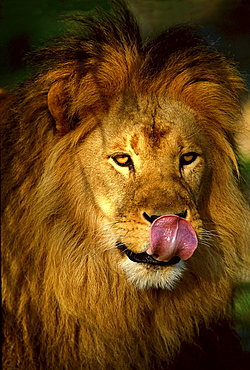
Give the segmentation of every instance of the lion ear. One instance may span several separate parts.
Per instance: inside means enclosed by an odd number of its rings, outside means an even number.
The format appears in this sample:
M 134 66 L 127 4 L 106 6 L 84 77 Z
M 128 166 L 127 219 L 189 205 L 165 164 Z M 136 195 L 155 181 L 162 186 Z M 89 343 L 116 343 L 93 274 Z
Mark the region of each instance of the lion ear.
M 48 108 L 51 114 L 54 119 L 56 124 L 56 128 L 59 134 L 63 135 L 69 132 L 70 131 L 70 127 L 68 113 L 67 111 L 68 107 L 69 96 L 65 90 L 63 81 L 59 81 L 59 82 L 54 83 L 51 87 L 48 93 Z

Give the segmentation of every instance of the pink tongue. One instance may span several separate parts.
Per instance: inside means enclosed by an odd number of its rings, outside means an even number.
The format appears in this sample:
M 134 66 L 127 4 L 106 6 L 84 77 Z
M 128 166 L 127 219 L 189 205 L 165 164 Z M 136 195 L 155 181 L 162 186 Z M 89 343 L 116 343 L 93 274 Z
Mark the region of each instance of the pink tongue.
M 163 215 L 155 220 L 151 226 L 150 233 L 150 248 L 146 252 L 151 255 L 156 259 L 160 261 L 169 261 L 172 257 L 179 256 L 182 260 L 186 260 L 192 256 L 198 244 L 197 236 L 193 228 L 190 223 L 186 220 L 178 216 L 174 215 Z

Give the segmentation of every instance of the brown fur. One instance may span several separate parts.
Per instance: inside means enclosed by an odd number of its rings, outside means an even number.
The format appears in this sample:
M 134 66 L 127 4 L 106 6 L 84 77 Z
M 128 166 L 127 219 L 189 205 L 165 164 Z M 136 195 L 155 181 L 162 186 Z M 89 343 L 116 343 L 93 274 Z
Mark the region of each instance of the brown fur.
M 127 11 L 118 7 L 116 16 L 105 15 L 98 21 L 91 18 L 78 18 L 86 29 L 85 34 L 57 40 L 33 58 L 42 65 L 38 73 L 5 99 L 1 112 L 3 136 L 3 299 L 5 328 L 4 369 L 173 369 L 206 369 L 227 368 L 227 355 L 232 368 L 237 367 L 230 357 L 231 348 L 224 344 L 231 334 L 218 328 L 228 326 L 232 293 L 246 252 L 248 211 L 238 187 L 235 137 L 241 127 L 241 98 L 244 91 L 244 84 L 231 63 L 210 48 L 187 28 L 179 28 L 168 31 L 152 42 L 142 45 L 136 25 Z M 138 253 L 148 238 L 149 226 L 141 216 L 142 212 L 178 213 L 188 207 L 188 219 L 195 229 L 199 238 L 199 245 L 193 257 L 186 261 L 186 270 L 177 278 L 175 267 L 161 268 L 157 272 L 146 266 L 130 262 L 115 244 L 120 237 L 129 243 L 131 250 Z M 181 179 L 174 172 L 174 152 L 194 142 L 202 151 L 200 162 L 191 169 L 185 169 Z M 129 141 L 135 158 L 143 158 L 135 180 L 131 180 L 126 169 L 116 167 L 106 152 L 111 146 L 116 153 L 128 146 Z M 208 345 L 207 340 L 218 344 L 219 351 Z M 133 284 L 134 265 L 139 268 Z M 216 364 L 208 356 L 217 355 Z M 160 274 L 160 282 L 151 279 Z

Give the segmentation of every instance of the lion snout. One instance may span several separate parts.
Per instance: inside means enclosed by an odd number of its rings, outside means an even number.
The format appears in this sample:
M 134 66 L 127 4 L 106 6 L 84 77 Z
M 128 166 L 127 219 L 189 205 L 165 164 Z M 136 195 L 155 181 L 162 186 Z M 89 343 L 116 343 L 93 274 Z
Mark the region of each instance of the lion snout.
M 142 217 L 152 224 L 156 219 L 162 216 L 167 213 L 158 215 L 154 214 L 151 215 L 146 212 L 142 212 Z M 172 214 L 173 214 L 182 218 L 186 218 L 187 216 L 187 210 L 185 210 L 181 212 L 175 212 L 177 213 L 171 212 L 169 213 Z

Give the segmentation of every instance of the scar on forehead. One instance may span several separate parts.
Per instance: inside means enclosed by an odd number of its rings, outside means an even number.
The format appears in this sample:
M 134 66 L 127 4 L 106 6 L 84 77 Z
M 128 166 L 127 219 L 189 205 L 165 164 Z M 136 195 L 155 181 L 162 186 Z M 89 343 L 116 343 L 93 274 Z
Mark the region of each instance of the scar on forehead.
M 130 145 L 133 151 L 138 155 L 139 153 L 140 138 L 144 137 L 148 139 L 148 143 L 152 146 L 159 146 L 162 139 L 164 138 L 170 133 L 171 129 L 170 125 L 164 127 L 163 125 L 157 125 L 154 124 L 150 125 L 146 125 L 144 126 L 142 131 L 140 134 L 136 133 L 131 137 L 130 141 Z
M 170 133 L 171 129 L 170 125 L 166 125 L 156 124 L 154 120 L 152 124 L 153 125 L 145 126 L 144 129 L 144 134 L 149 140 L 152 146 L 157 146 L 157 148 L 160 144 L 162 139 L 165 138 Z

